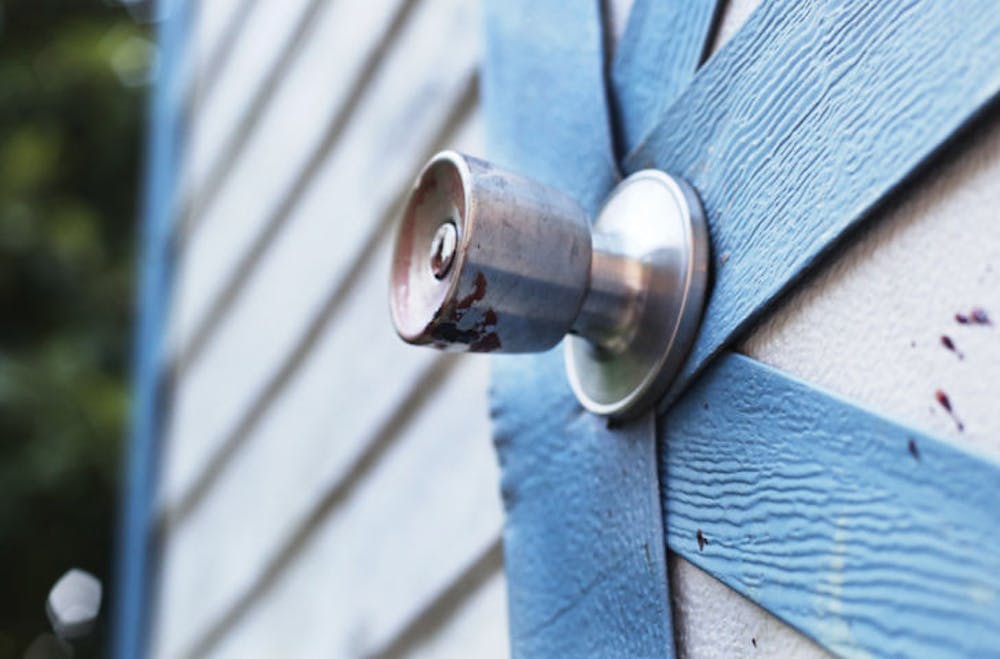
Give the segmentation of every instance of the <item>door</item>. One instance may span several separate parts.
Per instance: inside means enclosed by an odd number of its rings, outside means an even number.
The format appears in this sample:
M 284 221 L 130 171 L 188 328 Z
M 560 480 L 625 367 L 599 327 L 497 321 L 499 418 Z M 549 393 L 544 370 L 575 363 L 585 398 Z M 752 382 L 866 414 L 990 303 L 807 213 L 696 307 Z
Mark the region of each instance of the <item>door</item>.
M 561 354 L 495 358 L 492 406 L 505 512 L 504 547 L 513 652 L 522 656 L 666 656 L 676 648 L 686 655 L 800 654 L 982 656 L 999 649 L 998 556 L 998 498 L 996 385 L 971 374 L 997 365 L 1000 348 L 993 330 L 1000 234 L 994 226 L 1000 156 L 995 98 L 1000 86 L 1000 14 L 994 2 L 761 2 L 684 2 L 584 3 L 487 1 L 484 100 L 491 157 L 499 164 L 562 190 L 594 213 L 619 177 L 652 166 L 685 179 L 697 189 L 708 215 L 713 277 L 699 336 L 671 389 L 654 413 L 621 428 L 583 411 L 566 385 Z M 770 612 L 811 639 L 815 646 L 781 630 L 762 611 Z M 724 590 L 704 575 L 711 575 L 754 604 Z

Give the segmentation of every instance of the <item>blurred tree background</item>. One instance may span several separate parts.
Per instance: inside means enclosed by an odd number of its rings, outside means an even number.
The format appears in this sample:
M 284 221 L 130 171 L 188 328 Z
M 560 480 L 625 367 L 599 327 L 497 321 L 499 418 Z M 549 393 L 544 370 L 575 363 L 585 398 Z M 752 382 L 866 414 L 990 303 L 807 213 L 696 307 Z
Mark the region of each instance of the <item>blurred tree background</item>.
M 74 565 L 95 573 L 105 585 L 102 623 L 107 624 L 119 474 L 128 401 L 127 378 L 133 308 L 134 250 L 148 62 L 151 50 L 148 27 L 136 23 L 122 5 L 111 0 L 1 0 L 0 5 L 0 311 L 0 608 L 0 657 L 20 657 L 31 640 L 49 628 L 43 608 L 48 589 L 63 572 Z

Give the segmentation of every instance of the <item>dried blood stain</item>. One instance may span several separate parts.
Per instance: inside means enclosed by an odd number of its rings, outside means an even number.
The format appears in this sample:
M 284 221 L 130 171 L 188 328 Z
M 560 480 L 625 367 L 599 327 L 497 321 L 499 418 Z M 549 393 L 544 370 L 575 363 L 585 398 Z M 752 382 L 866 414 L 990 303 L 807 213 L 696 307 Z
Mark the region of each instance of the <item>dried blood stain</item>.
M 964 353 L 958 350 L 954 342 L 950 337 L 946 335 L 941 335 L 940 340 L 941 344 L 947 349 L 951 351 L 956 354 L 959 359 L 964 359 Z
M 485 297 L 487 286 L 486 277 L 481 272 L 476 274 L 473 283 L 473 291 L 459 300 L 445 306 L 439 314 L 441 320 L 428 329 L 433 340 L 447 344 L 463 344 L 468 346 L 468 350 L 474 352 L 491 352 L 501 349 L 500 338 L 496 331 L 498 317 L 494 309 L 488 309 L 483 312 L 482 319 L 466 329 L 460 329 L 459 324 L 474 304 Z
M 960 432 L 964 430 L 964 425 L 958 418 L 955 413 L 950 400 L 946 393 L 941 390 L 936 390 L 935 397 L 938 403 L 947 411 L 954 421 L 957 428 Z

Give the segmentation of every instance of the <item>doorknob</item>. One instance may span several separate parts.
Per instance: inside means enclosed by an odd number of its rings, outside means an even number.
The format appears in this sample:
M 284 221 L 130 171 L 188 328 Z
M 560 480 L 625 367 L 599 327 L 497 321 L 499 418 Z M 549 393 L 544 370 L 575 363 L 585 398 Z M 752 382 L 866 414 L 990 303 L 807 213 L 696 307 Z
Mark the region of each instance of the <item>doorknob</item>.
M 520 353 L 548 351 L 566 336 L 565 356 L 568 379 L 582 406 L 596 413 L 622 419 L 634 416 L 653 405 L 665 391 L 681 365 L 697 331 L 707 288 L 709 242 L 702 207 L 695 191 L 683 181 L 656 170 L 644 170 L 630 176 L 613 190 L 591 226 L 587 212 L 565 194 L 477 159 L 446 150 L 433 157 L 422 170 L 410 192 L 397 233 L 391 273 L 390 310 L 397 333 L 407 342 L 455 351 Z

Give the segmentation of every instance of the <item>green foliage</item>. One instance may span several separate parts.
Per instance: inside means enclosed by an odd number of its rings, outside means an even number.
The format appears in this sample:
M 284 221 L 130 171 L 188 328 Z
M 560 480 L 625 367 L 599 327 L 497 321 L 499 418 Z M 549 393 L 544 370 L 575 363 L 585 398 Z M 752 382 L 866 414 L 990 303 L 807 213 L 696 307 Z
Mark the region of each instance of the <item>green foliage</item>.
M 19 656 L 35 636 L 47 629 L 43 606 L 48 589 L 67 568 L 77 565 L 100 576 L 109 594 L 121 447 L 127 411 L 127 366 L 131 340 L 134 232 L 140 174 L 139 138 L 144 116 L 144 89 L 134 83 L 141 80 L 149 50 L 145 29 L 133 23 L 124 9 L 102 0 L 4 0 L 0 5 L 0 315 L 0 608 L 0 656 Z

